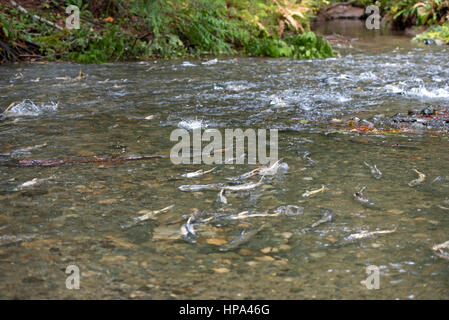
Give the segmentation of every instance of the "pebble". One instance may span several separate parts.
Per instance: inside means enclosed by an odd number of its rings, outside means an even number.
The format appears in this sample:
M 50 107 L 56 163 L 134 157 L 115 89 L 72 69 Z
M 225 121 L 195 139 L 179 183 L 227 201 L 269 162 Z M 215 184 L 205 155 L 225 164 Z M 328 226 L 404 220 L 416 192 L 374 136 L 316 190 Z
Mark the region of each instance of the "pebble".
M 128 260 L 125 256 L 118 256 L 106 255 L 102 257 L 100 261 L 102 262 L 109 263 L 122 263 Z
M 325 252 L 313 252 L 309 254 L 311 255 L 310 256 L 314 258 L 321 258 L 327 255 L 326 254 Z
M 271 247 L 267 247 L 260 250 L 260 251 L 265 254 L 269 253 L 270 251 L 271 253 L 272 248 Z
M 391 209 L 386 212 L 397 215 L 403 214 L 405 212 L 402 210 L 395 209 Z
M 285 232 L 281 234 L 283 238 L 288 239 L 292 237 L 293 233 L 289 232 Z
M 253 254 L 252 251 L 251 251 L 247 249 L 240 249 L 238 252 L 239 255 L 245 256 L 249 256 Z
M 212 245 L 216 245 L 218 246 L 226 244 L 228 242 L 224 239 L 220 238 L 211 238 L 206 240 L 207 243 Z
M 97 203 L 102 204 L 112 204 L 117 202 L 117 199 L 103 199 L 105 200 L 101 200 Z
M 215 273 L 226 273 L 230 271 L 228 268 L 227 268 L 221 267 L 223 268 L 215 268 L 213 269 Z
M 134 299 L 135 298 L 140 298 L 145 296 L 146 294 L 145 292 L 139 291 L 135 291 L 130 294 L 130 298 Z
M 256 257 L 255 258 L 256 260 L 261 261 L 265 261 L 270 262 L 276 260 L 273 257 L 265 255 L 266 256 Z

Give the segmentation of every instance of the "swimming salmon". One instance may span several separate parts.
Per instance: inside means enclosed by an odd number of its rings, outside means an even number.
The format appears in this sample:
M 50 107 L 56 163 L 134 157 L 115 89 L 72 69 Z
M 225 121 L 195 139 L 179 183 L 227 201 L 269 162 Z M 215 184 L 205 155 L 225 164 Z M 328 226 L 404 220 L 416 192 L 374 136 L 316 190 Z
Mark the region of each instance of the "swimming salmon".
M 221 189 L 218 195 L 218 197 L 217 201 L 221 203 L 227 204 L 228 202 L 227 203 L 227 198 L 225 196 L 225 189 Z
M 198 177 L 211 172 L 215 170 L 216 169 L 215 167 L 211 169 L 206 171 L 202 170 L 202 169 L 197 171 L 184 174 L 180 175 L 183 177 L 188 178 L 193 178 Z
M 219 190 L 222 188 L 222 184 L 207 184 L 205 185 L 182 185 L 177 188 L 181 191 L 187 192 L 190 191 L 211 190 Z
M 371 173 L 376 179 L 380 179 L 382 176 L 382 172 L 375 166 L 377 165 L 371 165 L 366 162 L 363 163 L 370 169 Z
M 389 230 L 372 231 L 372 232 L 367 231 L 363 231 L 359 233 L 352 234 L 348 236 L 343 240 L 347 241 L 352 241 L 359 240 L 367 238 L 372 238 L 380 234 L 387 234 L 392 233 L 396 231 L 396 227 L 395 229 Z
M 254 189 L 261 185 L 262 185 L 262 181 L 264 178 L 264 176 L 262 176 L 262 178 L 258 181 L 260 182 L 252 182 L 250 183 L 233 186 L 224 186 L 223 189 L 233 191 L 245 191 Z
M 303 229 L 298 233 L 305 234 L 313 230 L 313 228 L 315 228 L 324 223 L 332 221 L 335 215 L 335 214 L 332 210 L 323 208 L 323 209 L 320 210 L 323 214 L 322 218 L 315 222 L 309 227 Z
M 436 245 L 435 244 L 432 248 L 438 256 L 444 259 L 445 259 L 449 260 L 449 253 L 445 251 L 441 250 L 444 249 L 449 249 L 449 241 L 446 241 L 446 242 Z
M 302 194 L 302 197 L 309 197 L 318 193 L 323 192 L 329 189 L 323 185 L 322 186 L 320 189 L 318 189 L 310 191 L 306 191 L 306 192 Z
M 363 186 L 359 192 L 355 192 L 353 195 L 355 199 L 363 204 L 371 206 L 374 206 L 375 204 L 372 200 L 367 197 L 363 195 L 363 191 L 367 188 L 365 185 L 364 188 Z
M 255 229 L 248 231 L 245 230 L 241 232 L 241 234 L 235 238 L 231 240 L 226 244 L 219 249 L 221 251 L 228 251 L 236 249 L 238 247 L 243 244 L 247 242 L 265 227 L 263 225 L 257 229 Z
M 408 185 L 411 187 L 413 187 L 421 183 L 425 180 L 426 176 L 426 175 L 422 173 L 415 169 L 412 169 L 420 176 L 416 179 L 411 181 Z
M 193 227 L 193 223 L 195 219 L 193 214 L 192 216 L 190 216 L 186 223 L 181 228 L 181 234 L 184 239 L 189 242 L 194 243 L 197 241 L 197 236 Z
M 134 219 L 130 222 L 122 225 L 121 227 L 124 228 L 128 228 L 133 226 L 140 222 L 155 218 L 155 217 L 157 214 L 165 212 L 173 208 L 176 205 L 171 205 L 162 209 L 146 212 L 146 213 L 140 216 L 133 218 Z

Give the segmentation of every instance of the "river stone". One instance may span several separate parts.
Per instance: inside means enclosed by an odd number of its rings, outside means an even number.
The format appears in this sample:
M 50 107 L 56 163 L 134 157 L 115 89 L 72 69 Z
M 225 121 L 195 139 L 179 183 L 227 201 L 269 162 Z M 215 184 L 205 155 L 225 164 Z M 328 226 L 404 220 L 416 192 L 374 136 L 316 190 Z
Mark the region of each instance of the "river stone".
M 276 260 L 273 257 L 265 255 L 266 256 L 256 257 L 255 258 L 256 260 L 261 261 L 265 261 L 270 262 Z
M 389 209 L 387 212 L 392 214 L 399 215 L 404 213 L 404 211 L 403 210 L 395 209 Z
M 360 19 L 365 15 L 364 8 L 352 7 L 354 6 L 348 5 L 336 5 L 328 10 L 321 13 L 320 13 L 319 17 L 326 19 L 324 20 L 345 19 Z
M 271 247 L 267 247 L 260 250 L 260 251 L 265 254 L 269 253 L 270 251 L 271 253 L 272 248 Z
M 244 256 L 249 256 L 253 254 L 252 251 L 251 251 L 247 249 L 240 249 L 238 252 L 239 255 Z
M 146 294 L 145 292 L 141 291 L 135 291 L 130 294 L 130 298 L 134 299 L 135 298 L 140 298 L 145 296 Z
M 291 246 L 287 244 L 282 244 L 279 246 L 279 250 L 284 251 L 291 250 Z
M 317 258 L 316 259 L 322 258 L 326 256 L 326 253 L 324 252 L 313 252 L 309 254 L 311 255 L 310 256 L 313 258 Z

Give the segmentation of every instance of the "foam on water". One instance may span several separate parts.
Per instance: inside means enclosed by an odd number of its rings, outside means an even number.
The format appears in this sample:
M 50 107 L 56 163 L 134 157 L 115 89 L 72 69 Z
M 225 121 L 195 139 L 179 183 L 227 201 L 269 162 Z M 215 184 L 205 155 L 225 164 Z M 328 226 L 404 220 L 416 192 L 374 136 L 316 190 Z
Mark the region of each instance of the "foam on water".
M 208 125 L 202 120 L 183 120 L 178 123 L 178 127 L 181 128 L 188 130 L 192 130 L 200 128 L 206 128 Z
M 33 101 L 29 99 L 26 99 L 14 106 L 9 110 L 7 112 L 8 114 L 17 115 L 29 115 L 33 116 L 41 114 L 47 112 L 52 112 L 57 110 L 59 103 L 55 103 L 51 101 L 49 104 L 42 104 L 36 105 Z
M 407 95 L 409 95 L 427 98 L 449 98 L 449 89 L 448 87 L 444 88 L 433 89 L 429 90 L 423 86 L 420 87 L 412 88 L 408 91 L 407 90 Z
M 186 61 L 184 61 L 183 63 L 182 61 L 182 66 L 187 67 L 192 67 L 196 66 L 196 65 L 190 62 Z

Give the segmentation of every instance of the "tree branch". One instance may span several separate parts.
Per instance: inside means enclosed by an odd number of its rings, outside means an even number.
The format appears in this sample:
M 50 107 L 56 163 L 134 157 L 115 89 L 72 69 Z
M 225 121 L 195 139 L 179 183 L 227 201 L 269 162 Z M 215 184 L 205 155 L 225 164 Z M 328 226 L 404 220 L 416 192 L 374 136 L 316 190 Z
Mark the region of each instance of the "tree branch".
M 34 14 L 29 13 L 26 9 L 14 1 L 12 0 L 9 2 L 21 12 L 32 17 L 33 18 L 37 20 L 45 23 L 57 29 L 62 31 L 63 29 L 63 28 L 56 24 L 46 19 Z

